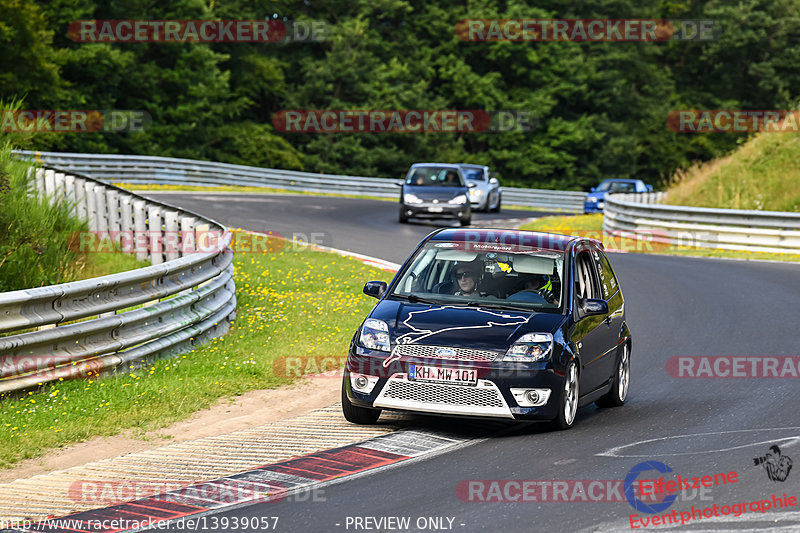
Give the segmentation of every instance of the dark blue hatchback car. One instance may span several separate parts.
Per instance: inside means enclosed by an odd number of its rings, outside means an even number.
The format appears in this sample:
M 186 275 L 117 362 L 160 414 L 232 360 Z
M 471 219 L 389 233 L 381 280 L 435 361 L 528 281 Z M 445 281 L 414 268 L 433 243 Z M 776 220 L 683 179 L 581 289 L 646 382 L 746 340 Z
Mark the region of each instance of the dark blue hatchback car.
M 601 243 L 590 239 L 533 232 L 480 229 L 444 229 L 431 233 L 405 262 L 390 284 L 380 281 L 367 282 L 363 292 L 380 300 L 352 338 L 342 386 L 342 402 L 345 419 L 362 425 L 376 422 L 382 409 L 456 416 L 552 421 L 560 429 L 572 427 L 578 407 L 594 402 L 608 407 L 623 405 L 629 389 L 631 336 L 625 319 L 624 302 L 620 286 Z

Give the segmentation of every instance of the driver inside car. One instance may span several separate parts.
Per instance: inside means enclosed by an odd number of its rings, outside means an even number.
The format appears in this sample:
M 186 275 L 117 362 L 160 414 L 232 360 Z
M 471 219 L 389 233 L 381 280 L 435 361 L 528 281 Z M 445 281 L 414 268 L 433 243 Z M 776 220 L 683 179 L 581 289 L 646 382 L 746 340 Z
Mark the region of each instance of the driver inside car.
M 471 261 L 471 263 L 459 263 L 453 269 L 453 276 L 458 288 L 453 295 L 460 296 L 486 296 L 486 293 L 478 291 L 478 285 L 480 281 L 481 273 L 481 265 Z
M 545 274 L 530 274 L 525 277 L 522 290 L 508 296 L 508 300 L 529 301 L 535 301 L 541 297 L 549 304 L 555 304 L 556 302 L 553 292 L 553 285 L 551 277 Z

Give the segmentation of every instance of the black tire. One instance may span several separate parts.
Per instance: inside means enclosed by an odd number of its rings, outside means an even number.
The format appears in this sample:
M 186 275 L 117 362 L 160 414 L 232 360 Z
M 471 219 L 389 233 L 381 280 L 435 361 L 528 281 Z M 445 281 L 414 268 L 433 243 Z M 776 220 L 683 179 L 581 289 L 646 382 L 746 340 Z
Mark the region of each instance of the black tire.
M 572 428 L 574 424 L 576 416 L 579 397 L 579 384 L 577 364 L 572 360 L 567 366 L 565 373 L 565 379 L 564 386 L 561 390 L 559 396 L 559 410 L 557 418 L 552 421 L 552 428 L 558 430 L 564 430 Z M 572 379 L 574 386 L 569 385 Z M 566 408 L 569 401 L 569 410 Z
M 459 220 L 461 226 L 465 227 L 470 225 L 471 223 L 471 216 L 467 216 L 465 217 L 461 217 Z
M 347 394 L 347 376 L 344 377 L 342 384 L 341 397 L 342 409 L 345 419 L 350 422 L 361 425 L 372 425 L 376 423 L 381 413 L 381 409 L 369 409 L 356 406 L 351 403 Z
M 597 406 L 609 408 L 622 406 L 625 402 L 629 388 L 630 380 L 630 347 L 626 342 L 623 346 L 616 369 L 615 375 L 611 390 L 595 402 Z
M 408 222 L 408 218 L 405 213 L 405 211 L 401 206 L 399 213 L 399 223 L 400 223 L 404 224 Z

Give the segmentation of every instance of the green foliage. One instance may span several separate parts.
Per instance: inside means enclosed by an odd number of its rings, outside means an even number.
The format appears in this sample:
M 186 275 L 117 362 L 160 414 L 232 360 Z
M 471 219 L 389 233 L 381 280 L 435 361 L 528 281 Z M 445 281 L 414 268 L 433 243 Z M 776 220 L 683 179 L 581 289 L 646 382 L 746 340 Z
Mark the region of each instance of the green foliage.
M 676 170 L 726 153 L 743 140 L 740 134 L 678 134 L 667 129 L 666 116 L 675 109 L 782 109 L 794 107 L 800 97 L 800 4 L 794 0 L 674 0 L 583 0 L 569 4 L 545 0 L 533 7 L 522 1 L 473 0 L 459 4 L 444 1 L 366 0 L 309 2 L 294 0 L 146 3 L 138 0 L 23 3 L 19 0 L 0 0 L 0 41 L 7 51 L 0 60 L 0 98 L 25 97 L 26 108 L 147 110 L 153 121 L 143 133 L 40 134 L 35 147 L 64 151 L 134 153 L 193 158 L 321 172 L 396 177 L 414 162 L 426 160 L 479 162 L 491 165 L 508 185 L 585 190 L 604 178 L 636 176 L 662 186 Z M 67 26 L 76 19 L 263 19 L 318 20 L 331 25 L 325 42 L 181 44 L 147 43 L 81 44 L 67 38 Z M 538 123 L 533 131 L 497 133 L 384 133 L 290 134 L 273 131 L 272 115 L 284 109 L 428 109 L 520 110 L 534 113 Z M 455 23 L 466 18 L 587 18 L 712 19 L 718 31 L 716 40 L 644 43 L 464 42 L 455 33 Z
M 0 292 L 50 285 L 70 280 L 75 275 L 77 254 L 69 249 L 67 236 L 76 232 L 89 230 L 87 225 L 72 217 L 68 206 L 63 203 L 52 204 L 40 197 L 29 194 L 29 165 L 10 157 L 10 147 L 7 143 L 0 151 Z

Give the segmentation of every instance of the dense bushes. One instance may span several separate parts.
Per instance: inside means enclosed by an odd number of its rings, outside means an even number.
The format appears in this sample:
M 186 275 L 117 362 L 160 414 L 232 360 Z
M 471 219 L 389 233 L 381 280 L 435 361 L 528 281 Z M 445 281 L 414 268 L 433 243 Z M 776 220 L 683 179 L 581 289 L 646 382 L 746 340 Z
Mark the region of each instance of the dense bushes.
M 74 232 L 88 230 L 87 225 L 73 217 L 66 203 L 51 204 L 39 196 L 29 193 L 29 165 L 10 157 L 10 143 L 0 146 L 0 292 L 42 286 L 68 281 L 74 278 L 80 266 L 77 255 L 68 247 L 68 236 Z

